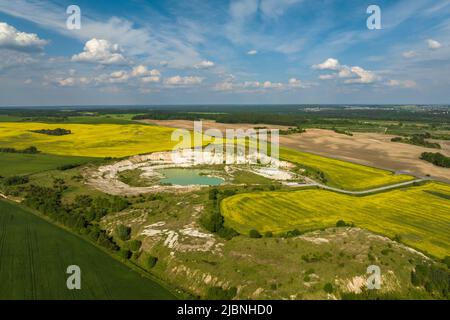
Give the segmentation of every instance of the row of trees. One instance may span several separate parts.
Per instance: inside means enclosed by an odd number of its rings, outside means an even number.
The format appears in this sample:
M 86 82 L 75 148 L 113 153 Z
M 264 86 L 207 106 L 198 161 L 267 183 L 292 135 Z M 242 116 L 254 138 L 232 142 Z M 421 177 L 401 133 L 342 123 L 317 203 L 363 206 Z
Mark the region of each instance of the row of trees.
M 207 230 L 218 235 L 223 238 L 230 239 L 238 235 L 239 235 L 235 230 L 224 225 L 224 218 L 221 214 L 219 205 L 221 200 L 225 197 L 231 196 L 235 194 L 235 191 L 228 189 L 220 191 L 216 188 L 211 188 L 209 192 L 209 198 L 210 202 L 206 211 L 203 215 L 200 220 L 201 225 Z
M 13 148 L 8 147 L 2 148 L 0 148 L 0 152 L 7 153 L 17 153 L 32 154 L 36 154 L 40 152 L 36 147 L 32 146 L 31 145 L 30 147 L 20 150 Z
M 413 134 L 412 136 L 408 137 L 395 137 L 390 140 L 393 142 L 399 142 L 426 147 L 429 148 L 441 149 L 441 148 L 440 144 L 427 141 L 427 140 L 424 139 L 429 139 L 433 137 L 430 133 L 426 132 L 427 133 L 419 134 Z
M 450 299 L 450 271 L 443 268 L 437 265 L 431 264 L 420 264 L 415 266 L 414 271 L 411 272 L 411 283 L 415 286 L 420 286 L 424 287 L 427 292 L 436 297 L 443 299 Z
M 434 164 L 435 165 L 443 167 L 450 168 L 450 157 L 448 157 L 440 153 L 436 153 L 424 152 L 423 154 L 422 152 L 420 159 L 427 161 Z
M 43 134 L 57 136 L 68 135 L 72 133 L 71 130 L 64 129 L 62 128 L 58 128 L 54 129 L 48 129 L 30 130 L 30 132 L 31 132 Z
M 66 204 L 62 202 L 62 193 L 64 189 L 60 183 L 58 183 L 51 188 L 33 185 L 26 187 L 25 192 L 26 195 L 23 203 L 28 206 L 37 210 L 47 216 L 54 221 L 59 223 L 67 227 L 80 234 L 85 235 L 94 242 L 112 251 L 118 251 L 120 248 L 110 235 L 99 227 L 98 222 L 103 216 L 111 212 L 115 212 L 123 210 L 129 206 L 128 201 L 118 197 L 114 197 L 111 199 L 99 197 L 93 198 L 87 195 L 77 196 L 73 202 Z

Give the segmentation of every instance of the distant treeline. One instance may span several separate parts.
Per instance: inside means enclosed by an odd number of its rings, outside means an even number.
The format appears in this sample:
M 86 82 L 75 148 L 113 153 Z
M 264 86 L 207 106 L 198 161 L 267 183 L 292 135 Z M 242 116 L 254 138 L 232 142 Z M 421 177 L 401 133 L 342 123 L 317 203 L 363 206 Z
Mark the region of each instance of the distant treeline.
M 72 133 L 71 130 L 64 129 L 62 128 L 58 128 L 54 129 L 46 129 L 32 130 L 28 130 L 31 132 L 43 134 L 49 135 L 60 136 L 64 135 L 68 135 Z
M 32 154 L 36 154 L 40 152 L 36 147 L 32 146 L 28 147 L 28 148 L 20 150 L 13 148 L 8 147 L 0 148 L 0 152 L 9 153 L 17 153 Z
M 70 117 L 91 116 L 110 114 L 143 114 L 161 116 L 165 113 L 169 118 L 152 117 L 156 119 L 172 119 L 176 118 L 196 120 L 200 117 L 215 120 L 219 116 L 219 122 L 229 122 L 237 117 L 241 119 L 248 118 L 245 122 L 251 123 L 262 122 L 292 126 L 303 123 L 307 119 L 316 123 L 320 119 L 354 119 L 427 122 L 440 123 L 450 123 L 450 106 L 421 106 L 411 107 L 391 105 L 366 105 L 354 106 L 332 105 L 187 105 L 183 106 L 128 106 L 103 108 L 95 107 L 84 107 L 58 108 L 51 109 L 21 108 L 0 109 L 0 115 L 5 115 L 25 118 L 22 121 L 36 121 L 37 119 L 49 121 L 55 120 L 62 121 L 66 120 Z M 256 115 L 260 117 L 256 122 L 251 121 Z M 236 120 L 241 124 L 245 120 Z M 272 119 L 277 122 L 268 121 Z
M 450 157 L 448 157 L 440 153 L 435 153 L 425 152 L 423 153 L 422 153 L 420 158 L 423 160 L 427 161 L 434 164 L 435 165 L 442 167 L 450 168 Z

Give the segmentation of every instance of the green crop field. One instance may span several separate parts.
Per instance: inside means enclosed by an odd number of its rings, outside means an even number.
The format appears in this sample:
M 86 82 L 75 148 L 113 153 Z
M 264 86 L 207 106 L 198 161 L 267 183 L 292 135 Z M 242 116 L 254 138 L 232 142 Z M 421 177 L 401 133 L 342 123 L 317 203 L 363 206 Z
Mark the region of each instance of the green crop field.
M 262 233 L 269 231 L 280 233 L 295 229 L 303 231 L 335 226 L 336 222 L 341 219 L 347 222 L 353 222 L 359 227 L 391 237 L 399 235 L 404 243 L 434 256 L 441 258 L 450 254 L 450 204 L 448 200 L 450 193 L 450 186 L 439 183 L 429 183 L 425 185 L 401 189 L 360 197 L 346 195 L 324 190 L 310 189 L 282 192 L 267 192 L 240 194 L 224 199 L 221 203 L 221 210 L 227 225 L 235 229 L 242 234 L 248 234 L 251 229 L 255 229 Z
M 338 160 L 285 148 L 280 148 L 280 159 L 295 163 L 307 167 L 320 170 L 324 173 L 327 179 L 327 184 L 331 186 L 348 190 L 361 190 L 412 180 L 414 177 L 407 175 L 397 175 L 389 171 Z
M 176 297 L 156 282 L 140 275 L 86 241 L 58 227 L 53 225 L 16 205 L 0 201 L 0 299 L 172 299 Z M 78 265 L 81 269 L 81 290 L 68 290 L 66 286 L 67 275 L 66 270 L 69 265 Z
M 69 156 L 62 156 L 43 154 L 33 154 L 11 153 L 0 153 L 0 176 L 7 177 L 17 175 L 27 175 L 49 170 L 53 170 L 61 166 L 68 165 L 83 164 L 88 162 L 97 160 L 96 158 Z

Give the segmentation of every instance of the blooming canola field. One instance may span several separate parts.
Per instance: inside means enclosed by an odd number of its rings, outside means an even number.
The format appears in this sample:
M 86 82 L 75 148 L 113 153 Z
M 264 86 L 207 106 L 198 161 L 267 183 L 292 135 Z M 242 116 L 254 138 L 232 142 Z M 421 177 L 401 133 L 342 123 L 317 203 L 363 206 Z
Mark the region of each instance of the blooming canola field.
M 355 223 L 359 227 L 393 238 L 398 237 L 406 244 L 429 254 L 440 258 L 450 255 L 450 185 L 432 182 L 421 186 L 404 188 L 365 196 L 352 196 L 324 190 L 314 189 L 291 191 L 248 193 L 240 194 L 224 199 L 221 203 L 221 211 L 227 226 L 231 227 L 244 234 L 248 234 L 252 228 L 262 233 L 267 232 L 280 233 L 297 229 L 301 231 L 306 231 L 335 226 L 338 220 Z

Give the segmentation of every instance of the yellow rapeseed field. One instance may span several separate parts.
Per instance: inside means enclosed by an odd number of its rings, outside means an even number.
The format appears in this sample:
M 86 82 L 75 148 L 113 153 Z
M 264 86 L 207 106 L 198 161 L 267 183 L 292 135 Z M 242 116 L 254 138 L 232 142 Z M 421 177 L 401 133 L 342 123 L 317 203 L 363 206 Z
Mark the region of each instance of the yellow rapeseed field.
M 231 227 L 243 234 L 248 234 L 249 230 L 255 229 L 262 233 L 269 231 L 276 233 L 280 233 L 296 229 L 303 231 L 335 226 L 336 222 L 341 219 L 347 222 L 354 222 L 359 227 L 391 237 L 399 235 L 404 243 L 434 256 L 441 258 L 450 254 L 450 185 L 432 182 L 425 185 L 400 189 L 361 197 L 353 196 L 317 189 L 309 189 L 293 191 L 265 192 L 240 194 L 224 199 L 221 203 L 221 209 L 226 225 Z
M 324 173 L 327 179 L 327 185 L 348 190 L 361 190 L 368 189 L 385 185 L 393 184 L 413 179 L 412 176 L 402 174 L 397 175 L 389 171 L 338 160 L 285 148 L 280 148 L 280 158 L 284 160 L 308 167 L 320 170 Z
M 54 124 L 30 122 L 10 122 L 6 123 L 0 123 L 0 147 L 12 147 L 18 149 L 22 149 L 32 146 L 37 147 L 41 152 L 59 155 L 70 155 L 94 157 L 121 157 L 157 151 L 171 150 L 179 142 L 175 141 L 171 141 L 171 135 L 174 129 L 165 127 L 135 124 L 122 125 L 114 124 Z M 72 134 L 59 136 L 55 136 L 30 132 L 30 130 L 51 129 L 57 128 L 62 128 L 71 130 Z

